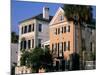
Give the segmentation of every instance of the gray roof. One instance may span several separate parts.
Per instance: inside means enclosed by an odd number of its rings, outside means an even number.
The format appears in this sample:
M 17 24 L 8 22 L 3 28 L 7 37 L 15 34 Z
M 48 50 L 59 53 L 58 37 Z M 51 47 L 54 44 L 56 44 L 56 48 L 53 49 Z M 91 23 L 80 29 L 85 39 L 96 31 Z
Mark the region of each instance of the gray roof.
M 43 18 L 43 14 L 42 13 L 38 15 L 32 17 L 19 22 L 20 23 L 24 22 L 25 21 L 32 20 L 30 19 L 35 19 L 43 21 L 50 22 L 53 17 L 54 16 L 49 16 L 49 19 L 47 19 Z

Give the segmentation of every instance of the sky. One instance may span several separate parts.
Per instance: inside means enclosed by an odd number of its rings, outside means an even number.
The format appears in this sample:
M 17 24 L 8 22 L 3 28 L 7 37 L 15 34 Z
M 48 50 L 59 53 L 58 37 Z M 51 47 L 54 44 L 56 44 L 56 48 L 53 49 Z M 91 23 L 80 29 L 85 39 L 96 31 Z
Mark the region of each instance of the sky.
M 13 31 L 17 33 L 18 35 L 18 28 L 19 22 L 26 19 L 34 16 L 40 13 L 42 13 L 42 10 L 44 6 L 47 6 L 48 7 L 50 11 L 49 12 L 50 15 L 54 16 L 58 8 L 62 6 L 62 4 L 50 3 L 46 3 L 40 2 L 42 3 L 38 2 L 30 2 L 20 1 L 12 0 L 11 7 L 11 31 Z M 95 19 L 96 15 L 96 7 L 93 7 L 93 16 Z

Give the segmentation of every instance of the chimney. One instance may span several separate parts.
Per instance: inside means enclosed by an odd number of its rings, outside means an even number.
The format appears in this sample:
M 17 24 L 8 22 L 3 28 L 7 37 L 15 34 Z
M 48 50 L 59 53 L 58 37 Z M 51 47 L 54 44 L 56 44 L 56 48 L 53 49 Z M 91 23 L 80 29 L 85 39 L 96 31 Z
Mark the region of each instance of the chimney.
M 47 7 L 43 7 L 43 18 L 45 19 L 49 19 L 49 8 Z

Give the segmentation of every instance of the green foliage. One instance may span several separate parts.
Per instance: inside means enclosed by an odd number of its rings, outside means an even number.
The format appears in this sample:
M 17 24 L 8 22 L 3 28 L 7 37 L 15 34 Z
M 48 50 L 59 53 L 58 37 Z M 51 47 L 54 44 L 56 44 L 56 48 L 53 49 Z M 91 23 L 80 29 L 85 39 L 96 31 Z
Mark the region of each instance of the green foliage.
M 85 23 L 89 24 L 93 24 L 93 17 L 92 10 L 92 6 L 76 5 L 66 5 L 65 3 L 64 8 L 66 18 L 70 21 L 73 21 L 77 26 L 78 24 L 78 47 L 81 49 L 78 50 L 80 55 L 80 59 L 83 60 L 83 53 L 86 49 L 84 43 L 85 45 L 84 40 L 82 40 L 82 29 L 81 29 L 84 23 L 87 24 Z M 86 58 L 89 58 L 90 61 L 90 57 L 88 54 Z M 95 24 L 95 21 L 94 22 Z
M 25 49 L 24 49 L 19 50 L 23 53 L 24 51 L 25 53 Z
M 94 52 L 86 52 L 85 55 L 85 61 L 95 61 L 96 59 L 96 53 Z
M 93 19 L 92 8 L 91 6 L 77 5 L 66 5 L 65 3 L 64 7 L 65 15 L 68 19 L 68 20 L 72 19 L 70 20 L 75 20 L 75 15 L 77 18 L 78 22 L 84 22 L 90 24 Z
M 47 65 L 52 63 L 52 56 L 49 51 L 49 49 L 45 48 L 47 49 L 44 49 L 36 47 L 37 48 L 35 48 L 31 50 L 29 51 L 31 52 L 26 51 L 22 53 L 21 57 L 20 61 L 21 59 L 21 65 L 27 66 L 32 68 L 31 69 L 33 70 L 33 72 L 37 70 L 38 70 L 38 68 L 42 65 L 47 66 Z
M 21 56 L 21 60 L 20 58 L 21 62 L 22 67 L 23 66 L 28 65 L 30 64 L 26 64 L 29 62 L 30 52 L 26 51 L 24 51 Z
M 97 53 L 93 52 L 91 54 L 91 60 L 94 61 L 96 60 L 96 54 Z
M 15 32 L 11 32 L 11 43 L 18 43 L 18 36 Z

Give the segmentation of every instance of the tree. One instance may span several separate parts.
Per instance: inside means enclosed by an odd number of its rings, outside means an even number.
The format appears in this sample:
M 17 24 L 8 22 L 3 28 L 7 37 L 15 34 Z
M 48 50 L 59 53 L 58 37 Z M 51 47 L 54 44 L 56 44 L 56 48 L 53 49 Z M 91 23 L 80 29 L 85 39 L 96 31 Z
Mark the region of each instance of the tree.
M 75 51 L 74 53 L 70 55 L 71 59 L 71 70 L 79 70 L 80 68 L 80 60 L 79 62 L 80 58 L 79 53 L 78 55 Z
M 21 55 L 21 60 L 20 58 L 21 64 L 21 66 L 25 66 L 25 65 L 29 66 L 30 65 L 26 63 L 29 63 L 30 53 L 29 51 L 23 51 L 23 53 Z
M 15 32 L 11 32 L 11 43 L 18 43 L 18 36 Z
M 82 31 L 81 30 L 83 29 L 81 29 L 84 25 L 85 24 L 92 24 L 93 19 L 92 8 L 91 6 L 75 5 L 64 5 L 64 7 L 65 15 L 68 20 L 69 21 L 73 21 L 76 26 L 77 24 L 78 30 L 78 46 L 79 50 L 75 52 L 79 52 L 77 53 L 82 54 Z M 82 56 L 81 59 L 82 61 Z M 80 54 L 80 56 L 81 56 L 81 55 Z
M 65 16 L 67 17 L 68 21 L 74 21 L 75 24 L 78 25 L 78 32 L 79 38 L 78 36 L 79 43 L 78 41 L 79 49 L 81 48 L 81 39 L 82 41 L 81 37 L 82 39 L 81 34 L 81 27 L 82 27 L 84 23 L 91 24 L 93 19 L 92 12 L 92 7 L 90 6 L 76 5 L 64 5 Z
M 27 51 L 23 52 L 21 56 L 21 65 L 22 65 L 26 66 L 31 67 L 31 68 L 34 72 L 35 69 L 35 73 L 36 71 L 37 73 L 40 66 L 50 67 L 47 65 L 52 64 L 52 56 L 49 51 L 48 49 L 44 49 L 36 47 L 37 48 L 35 48 L 31 50 L 29 51 L 31 52 Z

